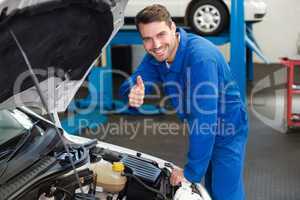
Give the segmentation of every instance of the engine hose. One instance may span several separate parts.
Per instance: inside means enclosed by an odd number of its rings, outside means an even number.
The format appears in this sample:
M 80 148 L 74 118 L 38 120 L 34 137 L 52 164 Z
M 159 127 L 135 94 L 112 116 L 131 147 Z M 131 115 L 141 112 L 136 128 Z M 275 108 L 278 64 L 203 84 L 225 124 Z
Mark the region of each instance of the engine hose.
M 148 190 L 149 190 L 159 195 L 165 200 L 169 200 L 165 195 L 158 190 L 147 185 L 138 177 L 132 174 L 126 173 L 121 174 L 127 177 L 129 177 L 134 179 L 139 183 L 145 188 Z

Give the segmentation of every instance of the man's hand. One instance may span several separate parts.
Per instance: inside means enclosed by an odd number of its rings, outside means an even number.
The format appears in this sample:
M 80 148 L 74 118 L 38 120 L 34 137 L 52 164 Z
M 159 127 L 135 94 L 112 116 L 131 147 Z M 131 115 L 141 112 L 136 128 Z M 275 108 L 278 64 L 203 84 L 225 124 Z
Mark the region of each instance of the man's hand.
M 138 76 L 136 80 L 136 85 L 134 85 L 130 91 L 129 96 L 129 105 L 132 107 L 139 107 L 144 103 L 144 99 L 145 91 L 144 84 L 142 79 L 141 76 Z
M 185 182 L 186 180 L 186 182 L 188 181 L 184 178 L 183 169 L 179 168 L 174 168 L 172 171 L 171 177 L 170 178 L 170 182 L 172 186 L 175 186 L 180 184 L 181 182 Z

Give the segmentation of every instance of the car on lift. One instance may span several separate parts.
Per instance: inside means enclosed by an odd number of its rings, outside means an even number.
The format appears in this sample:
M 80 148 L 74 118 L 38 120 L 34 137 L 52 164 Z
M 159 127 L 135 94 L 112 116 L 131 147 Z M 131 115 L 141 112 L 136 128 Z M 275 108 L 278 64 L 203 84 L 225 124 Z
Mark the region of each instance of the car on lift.
M 205 200 L 210 199 L 205 189 L 199 184 L 185 183 L 181 186 L 175 187 L 171 185 L 169 180 L 173 164 L 155 157 L 107 143 L 82 137 L 70 135 L 61 127 L 57 112 L 63 112 L 92 68 L 102 50 L 109 42 L 123 24 L 124 12 L 128 0 L 42 0 L 38 1 L 6 0 L 0 0 L 0 103 L 0 200 L 78 200 L 121 199 L 133 200 L 137 199 L 150 200 L 182 199 Z M 36 112 L 37 109 L 43 111 L 44 117 Z
M 178 25 L 183 25 L 188 26 L 194 30 L 197 33 L 201 35 L 215 35 L 220 33 L 228 28 L 229 23 L 230 19 L 231 1 L 229 0 L 130 0 L 126 8 L 125 13 L 125 23 L 130 24 L 134 23 L 134 18 L 139 11 L 148 5 L 157 3 L 166 6 L 174 20 L 174 21 L 178 22 Z M 245 18 L 245 22 L 257 22 L 262 21 L 266 13 L 267 9 L 266 3 L 261 0 L 244 0 Z

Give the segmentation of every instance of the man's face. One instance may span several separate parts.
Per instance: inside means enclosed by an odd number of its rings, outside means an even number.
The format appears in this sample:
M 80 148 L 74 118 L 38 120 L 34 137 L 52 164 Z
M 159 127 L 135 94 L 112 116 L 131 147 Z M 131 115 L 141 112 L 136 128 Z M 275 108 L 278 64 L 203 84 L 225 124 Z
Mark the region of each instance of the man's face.
M 153 22 L 145 24 L 141 23 L 139 25 L 139 31 L 143 40 L 144 47 L 146 51 L 154 57 L 157 61 L 161 62 L 165 60 L 171 56 L 171 55 L 175 55 L 176 47 L 176 27 L 174 23 L 172 23 L 171 27 L 166 24 L 168 23 L 164 22 Z

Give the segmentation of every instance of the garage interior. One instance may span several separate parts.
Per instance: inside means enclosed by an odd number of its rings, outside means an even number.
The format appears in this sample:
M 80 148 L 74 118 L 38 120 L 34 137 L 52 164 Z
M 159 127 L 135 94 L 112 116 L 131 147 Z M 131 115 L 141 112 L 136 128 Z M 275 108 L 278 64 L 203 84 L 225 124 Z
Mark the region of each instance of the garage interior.
M 150 99 L 145 98 L 146 110 L 152 111 L 152 115 L 127 108 L 128 102 L 119 96 L 120 85 L 126 80 L 124 74 L 132 74 L 143 58 L 145 53 L 139 33 L 131 23 L 135 20 L 130 14 L 125 20 L 125 25 L 109 40 L 116 24 L 120 25 L 123 20 L 117 20 L 112 17 L 121 16 L 122 12 L 113 13 L 107 2 L 119 3 L 127 0 L 84 0 L 86 12 L 96 4 L 100 7 L 92 11 L 97 19 L 79 9 L 79 0 L 58 1 L 54 4 L 50 4 L 38 12 L 30 12 L 29 16 L 41 13 L 55 5 L 52 9 L 62 14 L 62 18 L 68 19 L 68 26 L 64 26 L 48 38 L 43 36 L 45 29 L 42 24 L 51 31 L 58 24 L 51 18 L 52 13 L 47 11 L 50 26 L 36 17 L 35 24 L 26 18 L 26 24 L 17 18 L 16 30 L 22 32 L 22 26 L 26 27 L 26 36 L 35 40 L 23 39 L 25 46 L 35 51 L 28 53 L 29 57 L 35 55 L 39 63 L 45 64 L 43 70 L 49 70 L 47 75 L 34 75 L 44 80 L 37 80 L 41 82 L 50 80 L 43 89 L 52 84 L 53 96 L 49 95 L 47 101 L 53 97 L 53 104 L 45 104 L 32 74 L 30 78 L 24 78 L 25 86 L 20 93 L 34 88 L 27 99 L 29 103 L 39 103 L 39 107 L 28 105 L 39 117 L 25 109 L 16 106 L 17 110 L 22 113 L 16 121 L 23 119 L 28 126 L 20 138 L 15 145 L 12 139 L 5 142 L 0 152 L 0 200 L 77 200 L 81 199 L 108 200 L 126 200 L 128 192 L 134 197 L 127 200 L 159 200 L 166 199 L 163 192 L 170 196 L 175 196 L 175 190 L 182 186 L 171 186 L 167 167 L 162 169 L 154 161 L 147 159 L 147 154 L 159 158 L 183 168 L 187 161 L 188 141 L 189 130 L 186 123 L 181 122 L 175 113 L 165 114 L 163 109 L 172 110 L 171 102 L 164 107 L 160 107 L 164 93 L 160 85 L 160 95 Z M 213 0 L 191 0 L 190 12 L 199 13 L 212 11 L 213 16 L 221 6 L 220 17 L 227 13 L 229 17 L 220 21 L 226 23 L 211 32 L 205 32 L 209 25 L 198 31 L 197 25 L 188 23 L 181 17 L 174 14 L 179 26 L 189 32 L 200 35 L 215 44 L 225 56 L 247 105 L 249 122 L 249 128 L 244 171 L 244 182 L 247 200 L 300 200 L 300 39 L 299 21 L 300 17 L 300 0 L 294 0 L 289 3 L 269 0 Z M 108 174 L 117 172 L 120 177 L 127 176 L 123 188 L 116 192 L 105 191 L 105 186 L 97 186 L 97 178 L 102 172 L 96 173 L 95 167 L 101 161 L 110 162 Z M 15 38 L 9 42 L 3 39 L 1 44 L 10 44 L 0 51 L 9 57 L 1 65 L 12 64 L 14 68 L 1 66 L 5 73 L 11 73 L 15 79 L 19 73 L 27 69 L 28 63 L 16 58 Z M 155 180 L 157 193 L 137 184 L 132 190 L 134 181 L 134 169 L 151 165 L 150 169 L 158 170 L 162 178 Z M 267 5 L 266 13 L 256 13 L 257 21 L 249 21 L 249 16 L 240 14 L 250 13 L 245 5 L 250 2 L 259 5 Z M 10 111 L 10 101 L 16 94 L 6 88 L 7 96 L 0 95 L 1 101 L 6 102 L 1 106 Z M 90 36 L 84 32 L 92 32 L 95 40 L 101 38 L 101 53 L 93 51 L 94 55 L 87 54 L 98 48 L 98 43 L 91 45 Z M 142 160 L 132 169 L 124 163 L 129 156 Z M 139 152 L 132 155 L 126 151 L 118 153 L 113 144 Z M 30 27 L 40 26 L 39 37 L 32 37 Z M 56 92 L 66 84 L 71 94 L 59 93 L 56 100 Z M 36 150 L 31 150 L 37 154 L 31 157 L 29 149 L 32 143 L 38 143 Z M 2 113 L 0 113 L 0 128 L 7 129 L 5 120 L 1 119 Z M 3 85 L 7 84 L 12 88 L 14 79 L 8 81 L 1 79 Z M 1 11 L 0 20 L 6 17 L 7 8 Z M 52 71 L 53 59 L 60 68 Z M 52 77 L 59 78 L 59 85 L 54 81 L 50 83 Z M 75 13 L 67 13 L 69 3 Z M 50 115 L 45 114 L 45 110 L 50 112 L 46 106 L 53 108 Z M 38 142 L 44 138 L 48 141 L 47 145 Z M 89 187 L 87 192 L 82 190 L 82 184 Z M 84 68 L 78 67 L 81 61 L 85 61 Z M 11 38 L 12 32 L 7 32 L 5 38 Z M 98 56 L 92 65 L 86 63 Z M 64 100 L 63 105 L 58 105 L 57 99 Z M 281 12 L 284 6 L 291 12 Z M 93 30 L 103 33 L 100 38 Z M 52 175 L 45 173 L 55 168 Z M 95 26 L 97 20 L 101 22 L 101 26 Z M 59 71 L 62 67 L 66 67 L 66 72 Z M 28 159 L 22 158 L 23 153 L 28 155 Z M 128 0 L 137 5 L 138 0 Z M 68 43 L 65 49 L 61 47 L 63 43 Z M 83 153 L 87 159 L 81 162 Z M 74 15 L 80 20 L 73 22 Z M 202 7 L 200 11 L 191 6 Z M 77 37 L 76 45 L 71 39 Z M 113 156 L 109 159 L 104 159 L 106 155 Z M 91 27 L 85 20 L 93 22 Z M 45 45 L 35 45 L 40 43 L 48 44 L 49 48 Z M 47 61 L 39 55 L 46 55 Z M 98 147 L 106 142 L 108 146 Z M 201 181 L 200 188 L 204 185 L 204 180 Z M 212 200 L 204 197 L 199 200 Z M 292 62 L 296 63 L 291 71 Z M 73 83 L 68 86 L 64 81 Z M 108 21 L 102 24 L 102 18 Z M 40 35 L 45 40 L 41 43 Z M 193 188 L 195 194 L 200 192 Z M 75 83 L 79 79 L 84 82 Z M 105 46 L 105 40 L 110 42 Z M 188 15 L 189 20 L 194 16 Z M 82 33 L 76 29 L 83 29 Z M 142 196 L 138 191 L 142 189 Z M 86 197 L 82 193 L 89 193 Z M 184 200 L 189 198 L 173 199 Z M 16 146 L 14 150 L 10 145 Z M 89 68 L 89 74 L 85 74 Z

